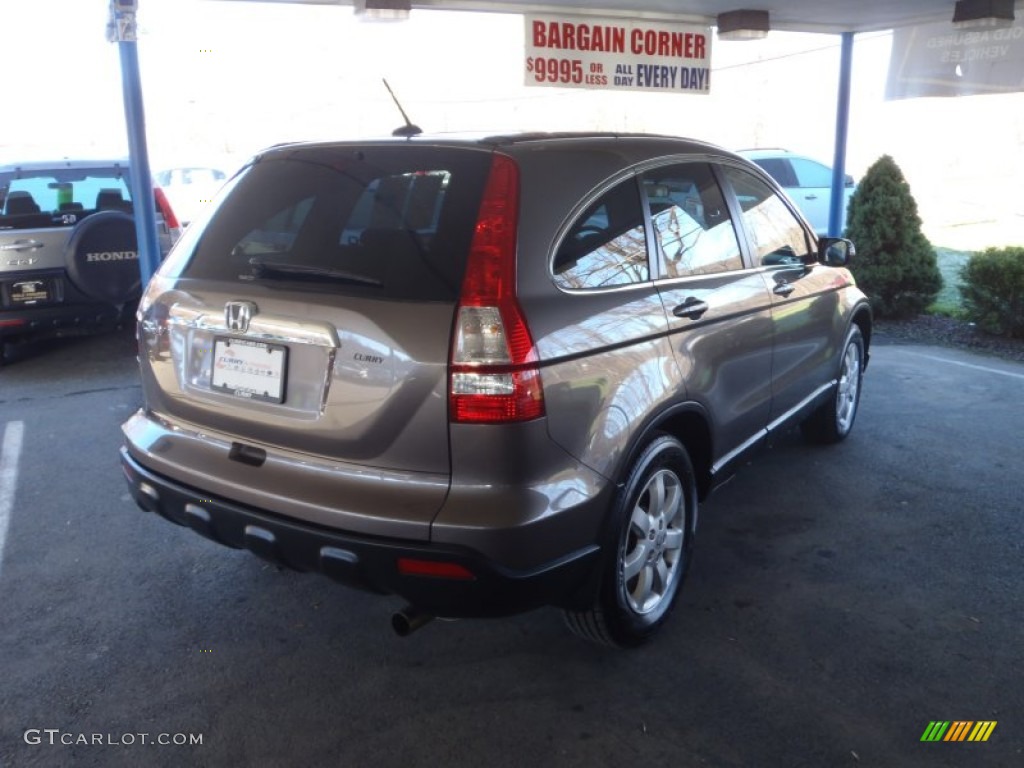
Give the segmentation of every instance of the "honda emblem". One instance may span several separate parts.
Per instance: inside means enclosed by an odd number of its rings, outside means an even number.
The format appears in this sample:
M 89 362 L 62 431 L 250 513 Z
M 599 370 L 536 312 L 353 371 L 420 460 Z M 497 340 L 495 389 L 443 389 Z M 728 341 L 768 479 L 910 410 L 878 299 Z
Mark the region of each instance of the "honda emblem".
M 232 301 L 225 304 L 225 323 L 228 330 L 240 333 L 246 333 L 253 315 L 257 313 L 257 308 L 255 304 L 251 302 L 241 301 Z

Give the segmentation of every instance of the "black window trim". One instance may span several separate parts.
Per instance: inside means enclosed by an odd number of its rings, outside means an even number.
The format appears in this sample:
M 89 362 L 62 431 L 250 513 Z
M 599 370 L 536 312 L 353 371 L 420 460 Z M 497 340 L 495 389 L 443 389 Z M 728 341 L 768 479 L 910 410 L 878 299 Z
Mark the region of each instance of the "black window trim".
M 749 173 L 766 183 L 785 205 L 803 229 L 808 254 L 813 254 L 816 249 L 817 237 L 809 227 L 803 217 L 796 209 L 779 184 L 765 171 L 754 163 L 736 162 L 724 157 L 714 168 L 734 222 L 738 222 L 738 234 L 740 238 L 740 246 L 746 268 L 755 271 L 776 271 L 780 269 L 793 269 L 793 265 L 764 265 L 756 263 L 750 235 L 744 218 L 742 209 L 731 182 L 724 170 L 725 165 Z
M 580 201 L 567 216 L 557 231 L 548 255 L 547 266 L 548 275 L 556 289 L 566 294 L 579 295 L 635 290 L 661 286 L 669 286 L 690 281 L 706 279 L 709 275 L 666 276 L 656 242 L 653 222 L 649 212 L 649 203 L 641 177 L 648 171 L 681 164 L 703 163 L 708 164 L 718 184 L 737 236 L 743 265 L 740 269 L 713 273 L 709 276 L 737 275 L 746 272 L 759 272 L 793 269 L 793 265 L 761 265 L 755 263 L 750 237 L 736 193 L 723 168 L 728 166 L 751 174 L 765 183 L 782 201 L 803 229 L 809 254 L 814 253 L 817 237 L 791 202 L 781 186 L 762 168 L 753 162 L 710 153 L 668 155 L 644 161 L 611 176 Z M 603 195 L 615 186 L 631 179 L 637 187 L 644 210 L 644 224 L 650 275 L 646 281 L 591 288 L 575 288 L 564 285 L 554 271 L 554 260 L 562 243 L 584 212 Z
M 648 279 L 634 282 L 588 288 L 576 288 L 565 285 L 554 270 L 555 260 L 564 240 L 579 222 L 582 215 L 605 194 L 618 185 L 631 181 L 636 187 L 643 207 L 646 203 L 646 199 L 640 178 L 641 166 L 634 166 L 621 171 L 610 177 L 596 187 L 572 209 L 558 229 L 548 254 L 547 265 L 548 275 L 555 287 L 561 292 L 573 295 L 586 295 L 603 294 L 621 291 L 653 288 L 655 266 L 651 251 L 651 238 L 652 228 L 650 217 L 646 215 L 646 207 L 642 211 L 644 222 L 645 247 L 648 263 Z
M 652 281 L 661 286 L 669 286 L 688 281 L 705 279 L 710 277 L 736 275 L 750 270 L 749 261 L 745 247 L 745 231 L 735 229 L 735 216 L 726 191 L 722 184 L 722 175 L 718 171 L 716 157 L 708 155 L 692 156 L 685 156 L 672 163 L 659 163 L 646 167 L 636 175 L 640 183 L 645 209 L 645 217 L 648 228 L 648 250 L 654 249 L 655 253 L 649 257 L 657 268 L 651 270 Z M 661 250 L 658 246 L 653 220 L 650 214 L 650 206 L 641 178 L 646 171 L 688 164 L 703 164 L 709 166 L 713 177 L 718 184 L 730 218 L 733 223 L 738 245 L 740 249 L 741 265 L 738 269 L 725 270 L 718 272 L 678 276 L 668 276 L 663 264 Z

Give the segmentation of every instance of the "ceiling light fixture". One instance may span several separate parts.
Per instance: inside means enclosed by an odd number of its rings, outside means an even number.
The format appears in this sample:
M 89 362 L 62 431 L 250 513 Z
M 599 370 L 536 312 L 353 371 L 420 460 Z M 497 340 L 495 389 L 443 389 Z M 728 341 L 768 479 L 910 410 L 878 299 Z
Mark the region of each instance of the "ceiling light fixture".
M 718 38 L 722 40 L 736 41 L 764 39 L 770 30 L 769 17 L 769 12 L 760 10 L 736 10 L 717 15 Z
M 1015 20 L 1014 5 L 1014 0 L 956 0 L 953 21 L 954 26 L 960 28 L 966 28 L 992 26 L 1005 26 L 1011 24 Z

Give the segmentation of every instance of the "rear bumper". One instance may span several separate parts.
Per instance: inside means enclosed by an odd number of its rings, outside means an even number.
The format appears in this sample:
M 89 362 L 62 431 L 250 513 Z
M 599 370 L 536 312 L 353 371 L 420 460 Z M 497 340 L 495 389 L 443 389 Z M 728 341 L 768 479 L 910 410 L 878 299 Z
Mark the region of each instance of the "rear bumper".
M 528 571 L 509 570 L 467 547 L 349 534 L 216 498 L 145 469 L 122 447 L 120 460 L 132 494 L 139 506 L 224 545 L 247 550 L 278 565 L 295 570 L 319 572 L 342 584 L 380 593 L 399 595 L 420 611 L 443 617 L 478 617 L 510 615 L 545 605 L 576 605 L 586 596 L 599 553 L 596 544 Z M 451 564 L 465 568 L 474 578 L 448 578 L 400 573 L 398 563 L 400 558 Z
M 96 301 L 78 291 L 68 279 L 64 269 L 37 269 L 12 272 L 0 272 L 0 341 L 26 341 L 38 339 L 78 335 L 114 327 L 123 320 L 123 306 Z M 43 296 L 34 303 L 19 303 L 14 297 L 17 287 L 28 283 L 43 287 Z
M 79 335 L 117 326 L 123 319 L 122 309 L 116 306 L 100 304 L 75 304 L 13 310 L 0 310 L 0 341 L 23 341 Z

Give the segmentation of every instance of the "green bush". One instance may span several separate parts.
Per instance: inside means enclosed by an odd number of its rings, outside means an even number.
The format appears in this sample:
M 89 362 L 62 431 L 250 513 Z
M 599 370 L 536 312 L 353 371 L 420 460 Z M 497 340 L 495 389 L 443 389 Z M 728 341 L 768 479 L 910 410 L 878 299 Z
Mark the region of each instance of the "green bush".
M 846 235 L 856 245 L 856 256 L 851 262 L 851 268 L 861 289 L 867 294 L 877 315 L 888 317 L 906 317 L 921 313 L 934 301 L 943 285 L 934 250 L 922 231 L 916 203 L 901 171 L 891 156 L 885 155 L 878 159 L 867 171 L 850 200 Z
M 1024 339 L 1024 247 L 1008 247 L 1003 249 L 991 248 L 973 255 L 961 271 L 961 290 L 967 314 L 981 329 L 994 334 Z

